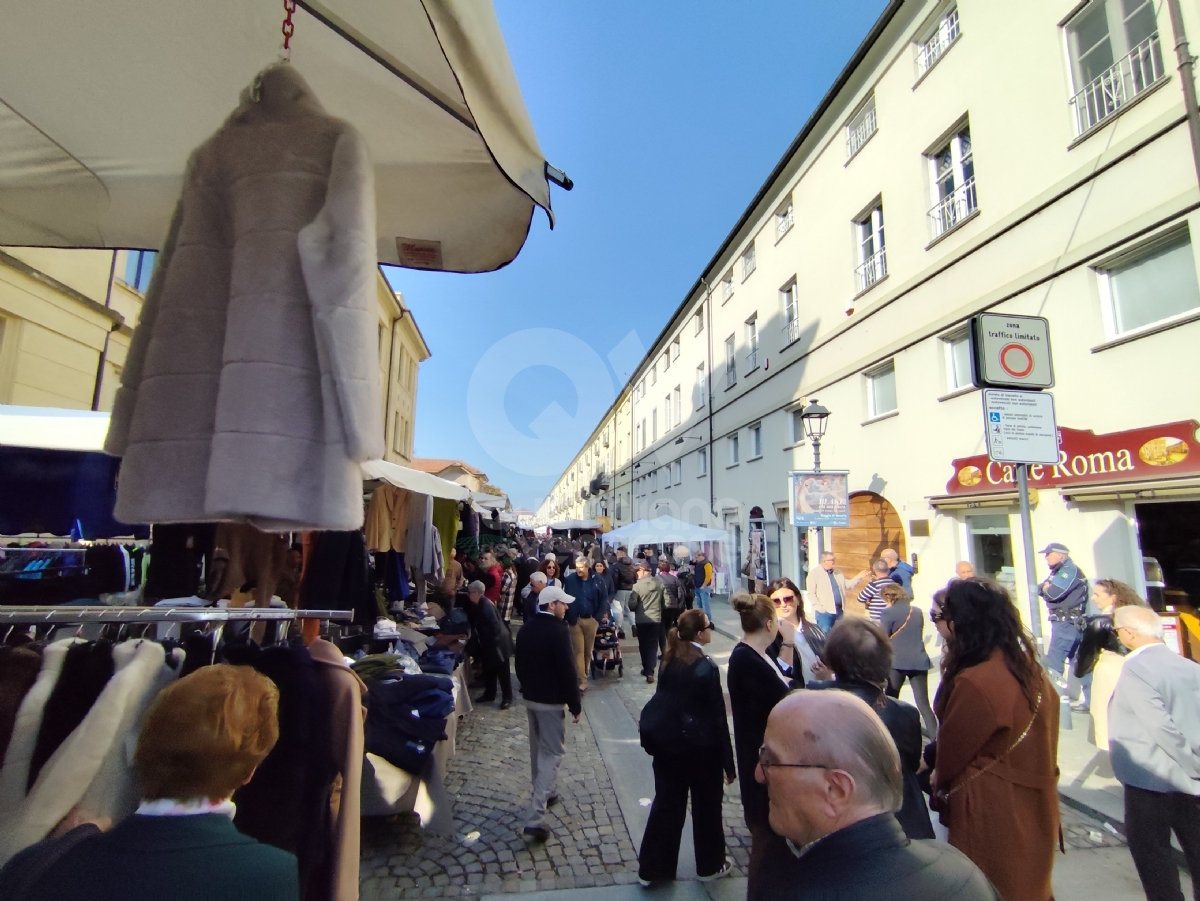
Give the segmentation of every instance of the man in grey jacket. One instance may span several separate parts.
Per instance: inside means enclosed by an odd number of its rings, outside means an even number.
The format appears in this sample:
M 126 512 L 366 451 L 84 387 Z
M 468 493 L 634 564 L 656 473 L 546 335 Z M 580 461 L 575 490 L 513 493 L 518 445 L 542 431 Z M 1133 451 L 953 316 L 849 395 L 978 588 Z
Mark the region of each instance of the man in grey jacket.
M 1172 859 L 1171 834 L 1173 829 L 1192 873 L 1200 873 L 1200 666 L 1164 646 L 1162 621 L 1154 610 L 1130 606 L 1117 609 L 1114 620 L 1120 640 L 1130 649 L 1109 704 L 1109 747 L 1113 772 L 1125 788 L 1125 825 L 1129 848 L 1148 901 L 1183 901 L 1178 870 Z
M 642 664 L 642 674 L 648 683 L 653 683 L 657 672 L 661 627 L 665 602 L 665 591 L 662 581 L 655 576 L 652 564 L 642 557 L 636 564 L 638 579 L 630 593 L 628 609 L 635 614 L 639 647 Z

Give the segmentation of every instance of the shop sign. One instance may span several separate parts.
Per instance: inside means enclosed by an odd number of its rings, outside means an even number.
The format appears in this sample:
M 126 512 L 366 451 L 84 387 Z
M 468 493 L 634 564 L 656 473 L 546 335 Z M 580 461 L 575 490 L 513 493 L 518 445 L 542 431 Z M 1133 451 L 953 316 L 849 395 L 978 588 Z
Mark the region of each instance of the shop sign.
M 813 471 L 794 471 L 790 474 L 793 525 L 799 528 L 820 527 L 849 527 L 849 505 L 848 472 L 844 471 L 817 472 Z
M 1097 484 L 1167 478 L 1200 473 L 1200 450 L 1196 446 L 1197 421 L 1190 420 L 1100 435 L 1093 432 L 1060 427 L 1058 431 L 1058 462 L 1053 464 L 1036 464 L 1029 467 L 1030 487 L 1043 488 L 1068 485 Z M 1016 486 L 1016 464 L 993 462 L 986 454 L 953 460 L 954 473 L 946 487 L 948 495 L 1013 491 Z

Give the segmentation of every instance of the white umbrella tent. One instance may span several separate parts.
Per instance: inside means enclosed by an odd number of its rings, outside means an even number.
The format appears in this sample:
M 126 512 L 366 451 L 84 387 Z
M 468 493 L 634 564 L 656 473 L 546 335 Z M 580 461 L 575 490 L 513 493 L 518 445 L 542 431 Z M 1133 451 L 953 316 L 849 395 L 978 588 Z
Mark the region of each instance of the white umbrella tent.
M 708 542 L 721 542 L 727 539 L 727 533 L 722 530 L 696 526 L 668 516 L 640 520 L 603 534 L 602 539 L 604 544 L 613 546 L 624 545 L 632 548 L 638 545 L 656 545 L 680 543 L 697 544 Z
M 190 153 L 219 127 L 258 72 L 279 59 L 285 13 L 291 21 L 290 59 L 329 113 L 350 122 L 365 137 L 375 168 L 378 261 L 382 263 L 461 272 L 491 271 L 512 261 L 525 241 L 535 206 L 550 214 L 548 175 L 567 188 L 571 182 L 544 161 L 489 0 L 207 0 L 98 0 L 83 4 L 66 0 L 0 0 L 0 224 L 0 245 L 153 249 L 161 247 Z

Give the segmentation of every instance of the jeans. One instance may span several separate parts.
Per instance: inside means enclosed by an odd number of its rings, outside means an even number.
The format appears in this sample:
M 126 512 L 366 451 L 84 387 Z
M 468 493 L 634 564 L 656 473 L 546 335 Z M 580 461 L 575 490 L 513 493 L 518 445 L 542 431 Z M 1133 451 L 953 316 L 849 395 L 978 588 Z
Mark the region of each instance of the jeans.
M 642 676 L 655 676 L 658 668 L 659 640 L 661 629 L 661 623 L 643 621 L 637 627 L 637 637 L 642 665 Z
M 696 587 L 695 592 L 695 603 L 697 607 L 703 611 L 710 621 L 712 620 L 711 605 L 711 588 Z
M 924 724 L 924 731 L 930 739 L 937 737 L 937 722 L 930 706 L 927 681 L 928 675 L 927 671 L 915 670 L 901 670 L 893 669 L 890 674 L 886 694 L 893 698 L 898 698 L 900 690 L 907 678 L 910 682 L 913 690 L 915 705 L 919 711 Z
M 545 820 L 548 800 L 553 795 L 558 770 L 565 753 L 565 715 L 563 706 L 526 701 L 524 705 L 526 709 L 529 727 L 530 755 L 532 789 L 530 805 L 526 818 L 526 826 L 542 826 Z
M 1079 628 L 1072 623 L 1064 621 L 1052 621 L 1051 626 L 1051 637 L 1050 644 L 1044 659 L 1044 666 L 1059 678 L 1063 678 L 1066 662 L 1068 658 L 1079 639 L 1080 633 Z
M 724 866 L 726 851 L 722 815 L 723 779 L 719 758 L 712 752 L 702 752 L 689 756 L 660 756 L 653 759 L 655 795 L 639 851 L 639 877 L 649 880 L 675 880 L 679 852 L 690 793 L 692 809 L 693 835 L 697 875 L 702 876 L 714 875 Z
M 1125 790 L 1125 823 L 1128 846 L 1148 901 L 1183 901 L 1178 868 L 1173 859 L 1170 838 L 1173 829 L 1194 879 L 1193 898 L 1200 899 L 1200 808 L 1200 798 L 1177 792 L 1156 792 L 1126 785 Z
M 827 635 L 838 620 L 844 615 L 840 611 L 836 613 L 825 613 L 819 612 L 815 613 L 817 626 Z
M 631 590 L 621 590 L 616 593 L 613 603 L 612 612 L 613 624 L 620 632 L 627 621 L 630 626 L 629 634 L 632 635 L 632 628 L 635 623 L 635 614 L 628 610 L 628 603 L 631 594 Z
M 580 689 L 586 688 L 590 671 L 591 659 L 599 623 L 592 617 L 580 617 L 570 631 L 575 656 Z

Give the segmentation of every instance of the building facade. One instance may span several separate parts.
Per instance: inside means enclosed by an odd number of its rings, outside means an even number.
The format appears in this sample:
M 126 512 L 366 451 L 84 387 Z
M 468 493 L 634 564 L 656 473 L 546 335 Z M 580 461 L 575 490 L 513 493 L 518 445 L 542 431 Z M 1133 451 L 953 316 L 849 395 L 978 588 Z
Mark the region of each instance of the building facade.
M 899 0 L 890 4 L 677 309 L 625 389 L 631 446 L 629 498 L 613 525 L 661 512 L 728 531 L 733 558 L 724 565 L 736 574 L 752 526 L 763 528 L 769 574 L 802 575 L 804 550 L 817 542 L 790 526 L 789 472 L 813 466 L 799 413 L 813 397 L 832 412 L 821 450 L 823 469 L 849 471 L 852 525 L 823 536 L 846 570 L 858 570 L 889 545 L 916 563 L 918 596 L 929 597 L 963 558 L 1012 587 L 1023 610 L 1030 610 L 1013 473 L 987 461 L 980 392 L 972 386 L 968 322 L 983 311 L 1048 317 L 1054 357 L 1061 465 L 1034 469 L 1033 540 L 1064 542 L 1088 576 L 1119 578 L 1143 591 L 1200 564 L 1200 482 L 1196 443 L 1199 360 L 1189 350 L 1200 337 L 1200 282 L 1192 229 L 1200 227 L 1200 193 L 1167 8 L 1135 0 L 1016 0 L 1006 3 Z M 577 457 L 549 497 L 573 501 L 567 480 L 584 461 Z M 1200 37 L 1200 8 L 1186 4 L 1184 28 Z M 597 430 L 618 426 L 620 398 Z
M 431 353 L 410 310 L 406 306 L 401 293 L 392 291 L 382 273 L 376 282 L 379 305 L 379 322 L 378 327 L 380 372 L 384 409 L 384 423 L 386 443 L 384 460 L 411 466 L 413 455 L 416 405 L 419 364 L 430 357 Z

